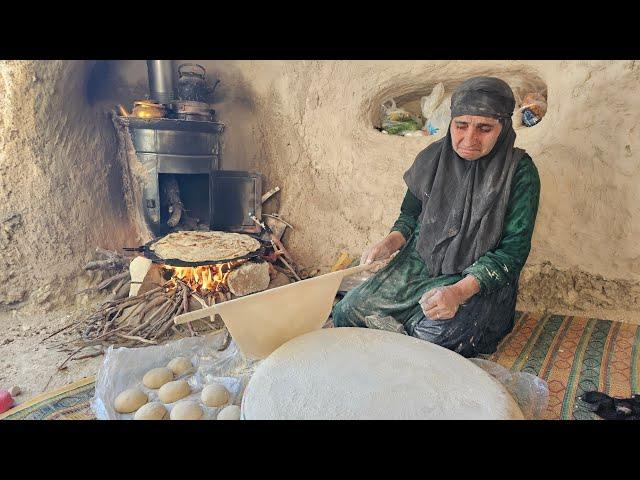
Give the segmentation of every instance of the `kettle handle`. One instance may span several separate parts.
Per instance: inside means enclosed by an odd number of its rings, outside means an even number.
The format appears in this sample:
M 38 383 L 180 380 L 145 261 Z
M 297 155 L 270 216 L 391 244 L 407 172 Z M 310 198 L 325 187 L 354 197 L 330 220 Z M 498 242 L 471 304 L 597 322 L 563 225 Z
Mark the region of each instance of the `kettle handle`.
M 190 63 L 183 63 L 185 64 L 181 64 L 178 68 L 178 73 L 180 78 L 183 74 L 182 70 L 184 66 L 185 67 L 194 67 L 197 69 L 201 69 L 202 73 L 201 74 L 197 72 L 191 72 L 193 73 L 200 76 L 204 79 L 206 74 L 206 71 L 204 67 L 198 64 Z
M 220 82 L 220 81 L 221 80 L 217 79 L 214 85 L 209 90 L 209 94 L 212 96 L 216 88 Z

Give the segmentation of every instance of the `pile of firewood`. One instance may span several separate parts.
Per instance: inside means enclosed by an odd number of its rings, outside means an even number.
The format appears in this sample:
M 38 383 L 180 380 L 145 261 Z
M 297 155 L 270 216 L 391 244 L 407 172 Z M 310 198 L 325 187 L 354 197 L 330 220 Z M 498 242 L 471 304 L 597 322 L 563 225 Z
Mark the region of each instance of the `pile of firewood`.
M 96 311 L 65 326 L 43 340 L 48 340 L 64 331 L 75 327 L 77 334 L 71 338 L 52 343 L 49 348 L 69 354 L 63 363 L 57 367 L 57 372 L 66 369 L 66 364 L 71 360 L 79 360 L 102 355 L 109 346 L 124 347 L 135 347 L 158 344 L 171 338 L 200 335 L 206 333 L 225 330 L 223 324 L 219 317 L 214 320 L 202 319 L 183 325 L 174 325 L 173 317 L 192 310 L 208 306 L 215 302 L 216 295 L 209 296 L 209 303 L 180 280 L 172 280 L 133 297 L 124 296 L 120 298 L 118 292 L 122 287 L 117 283 L 112 297 L 100 305 Z M 230 337 L 227 332 L 226 339 L 221 349 L 225 349 L 229 343 Z M 219 297 L 228 298 L 228 293 L 217 292 Z M 97 286 L 104 290 L 106 281 Z M 110 279 L 111 284 L 119 281 Z
M 76 330 L 78 335 L 58 342 L 52 341 L 50 347 L 71 354 L 61 367 L 71 359 L 75 360 L 100 355 L 108 346 L 133 347 L 158 344 L 176 336 L 193 336 L 225 328 L 218 315 L 212 319 L 204 319 L 181 325 L 174 325 L 174 316 L 228 300 L 233 297 L 226 284 L 217 285 L 214 291 L 195 291 L 177 277 L 167 280 L 157 275 L 153 281 L 145 281 L 138 295 L 130 297 L 131 281 L 129 266 L 133 257 L 97 248 L 96 252 L 100 258 L 89 262 L 84 269 L 88 271 L 107 271 L 110 276 L 94 287 L 78 292 L 111 290 L 112 295 L 94 311 L 53 333 L 46 340 L 72 328 Z M 273 250 L 263 256 L 263 260 L 269 261 L 271 271 L 285 274 L 292 282 L 318 275 L 319 270 L 310 271 L 299 268 L 280 240 L 286 226 L 293 228 L 276 214 L 263 216 L 272 222 L 273 230 L 255 216 L 251 218 L 264 230 L 263 240 L 270 240 Z M 276 187 L 263 196 L 263 202 L 280 190 Z M 85 354 L 85 348 L 91 351 Z
M 90 262 L 84 269 L 106 268 L 117 269 L 126 267 L 128 270 L 112 275 L 91 290 L 104 290 L 113 285 L 112 296 L 101 304 L 95 311 L 52 334 L 50 338 L 74 326 L 80 335 L 70 340 L 59 343 L 55 346 L 61 351 L 79 351 L 86 347 L 107 347 L 111 345 L 126 347 L 132 347 L 157 344 L 176 334 L 180 336 L 192 336 L 222 328 L 221 322 L 217 321 L 199 320 L 183 326 L 174 325 L 173 320 L 175 316 L 231 298 L 230 293 L 222 288 L 205 296 L 201 296 L 180 280 L 176 279 L 155 284 L 152 288 L 132 297 L 128 297 L 130 282 L 128 267 L 129 260 L 118 258 L 118 254 L 98 249 L 98 253 L 105 255 L 109 259 Z
M 139 346 L 139 344 L 156 344 L 170 334 L 176 333 L 180 335 L 194 335 L 207 330 L 214 330 L 221 327 L 207 321 L 201 321 L 202 325 L 198 325 L 194 322 L 186 327 L 174 325 L 173 318 L 190 310 L 191 297 L 198 299 L 201 304 L 197 307 L 207 306 L 204 300 L 200 297 L 181 281 L 177 280 L 156 287 L 144 293 L 131 297 L 107 301 L 87 319 L 81 337 L 85 344 L 117 344 L 121 346 Z

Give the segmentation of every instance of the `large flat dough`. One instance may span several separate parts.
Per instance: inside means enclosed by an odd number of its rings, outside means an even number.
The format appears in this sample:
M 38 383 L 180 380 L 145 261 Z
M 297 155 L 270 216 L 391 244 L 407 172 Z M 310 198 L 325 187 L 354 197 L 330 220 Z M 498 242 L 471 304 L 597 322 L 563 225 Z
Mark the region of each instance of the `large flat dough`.
M 148 247 L 163 259 L 176 259 L 188 262 L 200 262 L 232 259 L 243 256 L 255 251 L 260 247 L 260 243 L 250 236 L 242 234 L 214 231 L 180 231 L 169 234 Z
M 504 387 L 486 372 L 465 358 L 449 350 L 415 338 L 386 331 L 355 328 L 335 328 L 319 330 L 294 338 L 277 349 L 258 366 L 246 389 L 242 403 L 242 414 L 244 419 L 522 419 L 523 415 L 517 404 Z

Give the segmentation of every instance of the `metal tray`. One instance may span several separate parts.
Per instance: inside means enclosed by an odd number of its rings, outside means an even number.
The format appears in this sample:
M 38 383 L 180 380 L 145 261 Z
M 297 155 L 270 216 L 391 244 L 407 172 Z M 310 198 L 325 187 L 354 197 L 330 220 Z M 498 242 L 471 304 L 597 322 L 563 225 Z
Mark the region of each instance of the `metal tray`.
M 270 243 L 263 240 L 256 235 L 247 235 L 259 241 L 261 245 L 258 249 L 243 256 L 227 259 L 208 260 L 199 262 L 190 262 L 178 259 L 166 259 L 159 256 L 149 247 L 160 239 L 155 239 L 141 246 L 135 247 L 123 247 L 124 251 L 143 253 L 145 257 L 149 259 L 154 263 L 163 264 L 176 267 L 194 267 L 218 264 L 244 259 L 249 259 L 258 258 L 265 254 L 266 248 Z

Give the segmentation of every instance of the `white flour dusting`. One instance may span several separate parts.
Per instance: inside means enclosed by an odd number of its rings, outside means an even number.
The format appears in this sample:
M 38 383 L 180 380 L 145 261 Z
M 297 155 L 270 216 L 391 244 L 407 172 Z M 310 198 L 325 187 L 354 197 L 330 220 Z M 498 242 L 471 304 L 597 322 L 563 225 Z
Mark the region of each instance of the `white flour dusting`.
M 299 337 L 287 343 L 274 352 L 258 366 L 245 391 L 242 408 L 243 418 L 250 419 L 522 419 L 523 415 L 516 403 L 506 390 L 486 372 L 465 358 L 439 346 L 410 337 L 386 331 L 354 328 L 322 329 Z

